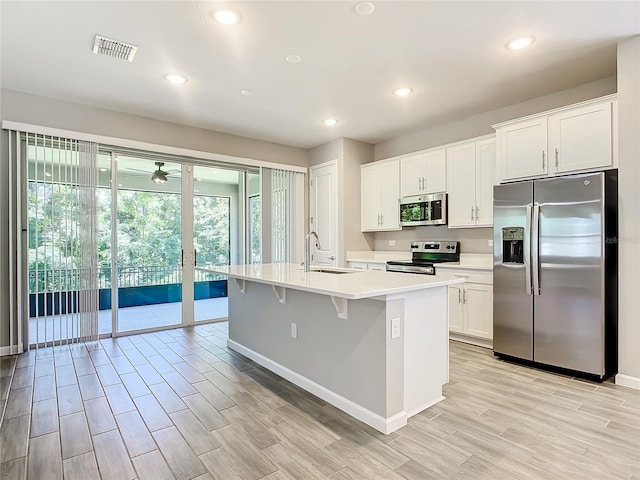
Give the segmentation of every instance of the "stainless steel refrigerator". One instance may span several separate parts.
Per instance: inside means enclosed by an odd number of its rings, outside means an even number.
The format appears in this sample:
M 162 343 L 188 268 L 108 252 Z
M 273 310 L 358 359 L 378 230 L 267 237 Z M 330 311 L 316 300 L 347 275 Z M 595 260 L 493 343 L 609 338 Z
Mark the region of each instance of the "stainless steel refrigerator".
M 558 177 L 501 185 L 494 187 L 494 328 L 493 347 L 495 355 L 521 359 L 543 365 L 580 372 L 603 379 L 617 370 L 617 170 L 605 172 Z

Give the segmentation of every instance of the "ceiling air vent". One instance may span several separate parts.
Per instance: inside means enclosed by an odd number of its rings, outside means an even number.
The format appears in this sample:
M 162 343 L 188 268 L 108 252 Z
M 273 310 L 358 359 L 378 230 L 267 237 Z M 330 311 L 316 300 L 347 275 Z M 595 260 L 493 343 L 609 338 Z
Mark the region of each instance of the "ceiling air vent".
M 124 60 L 132 63 L 138 47 L 134 45 L 115 40 L 110 39 L 96 34 L 94 42 L 93 51 L 94 54 L 104 55 Z

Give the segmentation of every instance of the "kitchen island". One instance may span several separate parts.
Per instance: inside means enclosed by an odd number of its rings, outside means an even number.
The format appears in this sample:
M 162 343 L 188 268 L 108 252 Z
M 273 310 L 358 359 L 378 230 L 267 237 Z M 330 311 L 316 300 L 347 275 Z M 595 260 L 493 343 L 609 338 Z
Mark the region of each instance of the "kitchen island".
M 447 285 L 465 282 L 459 278 L 438 278 L 434 276 L 374 271 L 358 271 L 343 269 L 313 270 L 306 273 L 298 264 L 256 264 L 199 268 L 229 276 L 229 347 L 353 416 L 383 433 L 390 433 L 406 424 L 409 417 L 442 400 L 442 385 L 448 382 L 448 314 Z

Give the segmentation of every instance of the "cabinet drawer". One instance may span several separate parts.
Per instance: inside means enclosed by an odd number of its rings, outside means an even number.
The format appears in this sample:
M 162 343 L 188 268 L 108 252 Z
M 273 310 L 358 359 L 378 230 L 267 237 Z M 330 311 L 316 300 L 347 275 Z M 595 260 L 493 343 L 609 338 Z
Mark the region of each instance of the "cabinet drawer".
M 482 270 L 477 270 L 440 267 L 436 266 L 436 271 L 437 275 L 441 275 L 452 276 L 458 278 L 464 278 L 466 283 L 475 283 L 493 285 L 493 275 L 492 271 Z

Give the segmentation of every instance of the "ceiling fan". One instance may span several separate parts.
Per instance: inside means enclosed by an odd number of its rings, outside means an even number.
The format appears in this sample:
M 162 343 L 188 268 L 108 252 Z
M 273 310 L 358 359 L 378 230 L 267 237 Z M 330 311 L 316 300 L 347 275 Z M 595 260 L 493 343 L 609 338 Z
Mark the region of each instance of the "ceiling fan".
M 168 172 L 161 170 L 165 163 L 161 162 L 155 162 L 155 164 L 158 168 L 153 173 L 151 177 L 151 179 L 154 183 L 158 184 L 162 184 L 167 183 L 168 179 Z
M 164 163 L 162 162 L 155 162 L 157 169 L 152 172 L 151 180 L 155 183 L 161 184 L 167 182 L 169 175 L 175 175 L 181 173 L 180 169 L 163 169 Z M 123 175 L 119 175 L 121 179 L 124 179 L 132 177 L 147 176 L 150 171 L 131 167 L 126 167 L 122 169 Z M 126 172 L 131 172 L 128 174 L 123 174 Z

